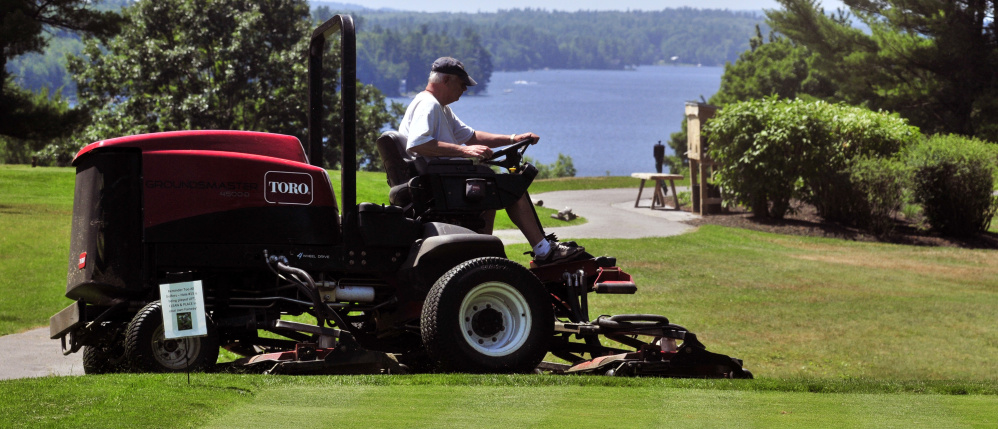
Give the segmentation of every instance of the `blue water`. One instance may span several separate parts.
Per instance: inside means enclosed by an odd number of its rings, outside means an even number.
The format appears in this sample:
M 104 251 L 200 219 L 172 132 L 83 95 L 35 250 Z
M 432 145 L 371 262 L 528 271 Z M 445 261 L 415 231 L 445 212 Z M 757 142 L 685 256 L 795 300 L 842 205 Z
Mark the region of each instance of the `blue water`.
M 527 155 L 544 164 L 555 162 L 559 153 L 571 156 L 578 176 L 625 175 L 640 171 L 654 171 L 653 145 L 661 140 L 666 145 L 670 134 L 680 130 L 686 101 L 710 98 L 719 88 L 723 67 L 690 67 L 648 66 L 626 71 L 576 70 L 551 70 L 493 73 L 487 94 L 476 96 L 465 96 L 451 106 L 462 120 L 474 129 L 503 134 L 533 132 L 541 137 L 540 143 L 528 149 Z M 394 99 L 407 105 L 409 99 Z

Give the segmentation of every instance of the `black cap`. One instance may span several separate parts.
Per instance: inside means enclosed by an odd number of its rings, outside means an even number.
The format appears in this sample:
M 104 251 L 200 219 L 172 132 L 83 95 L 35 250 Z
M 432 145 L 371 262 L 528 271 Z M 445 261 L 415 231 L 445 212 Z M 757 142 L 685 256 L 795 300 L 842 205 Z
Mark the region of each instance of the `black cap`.
M 439 73 L 454 75 L 460 77 L 467 86 L 474 86 L 478 83 L 470 77 L 466 71 L 462 63 L 457 59 L 450 57 L 440 57 L 432 65 L 431 71 Z

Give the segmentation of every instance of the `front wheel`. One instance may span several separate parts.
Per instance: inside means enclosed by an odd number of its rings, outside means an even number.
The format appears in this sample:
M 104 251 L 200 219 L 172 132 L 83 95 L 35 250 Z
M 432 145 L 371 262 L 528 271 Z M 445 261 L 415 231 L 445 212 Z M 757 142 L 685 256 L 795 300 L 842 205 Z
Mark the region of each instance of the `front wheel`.
M 207 336 L 170 339 L 165 338 L 161 304 L 158 300 L 150 303 L 141 309 L 128 325 L 125 336 L 125 353 L 132 368 L 141 372 L 168 372 L 203 371 L 208 369 L 216 363 L 219 351 L 217 334 L 213 326 L 209 323 Z
M 554 316 L 545 287 L 530 271 L 518 264 L 503 258 L 487 257 L 468 261 L 450 270 L 436 282 L 429 292 L 421 314 L 421 334 L 426 350 L 439 369 L 446 371 L 481 373 L 532 372 L 545 356 L 553 333 Z

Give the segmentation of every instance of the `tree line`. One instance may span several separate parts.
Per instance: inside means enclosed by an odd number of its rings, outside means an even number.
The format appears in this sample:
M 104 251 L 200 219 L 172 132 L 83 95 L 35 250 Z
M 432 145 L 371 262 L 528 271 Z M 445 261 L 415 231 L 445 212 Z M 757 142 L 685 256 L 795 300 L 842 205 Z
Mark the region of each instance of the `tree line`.
M 594 69 L 622 68 L 627 66 L 666 63 L 721 65 L 734 60 L 748 47 L 747 39 L 762 18 L 750 12 L 673 8 L 656 11 L 591 11 L 563 12 L 529 9 L 500 10 L 494 13 L 421 13 L 371 12 L 363 13 L 365 31 L 388 29 L 399 31 L 414 31 L 419 29 L 460 38 L 468 30 L 478 32 L 485 47 L 493 56 L 493 64 L 497 70 L 523 70 L 549 68 Z
M 682 8 L 657 11 L 591 11 L 565 12 L 530 9 L 501 10 L 495 13 L 453 13 L 363 12 L 359 16 L 362 64 L 358 73 L 361 79 L 374 84 L 389 95 L 397 95 L 400 80 L 406 80 L 405 89 L 418 90 L 425 84 L 428 64 L 437 57 L 447 55 L 460 58 L 483 86 L 473 90 L 484 91 L 493 70 L 568 69 L 620 69 L 638 65 L 669 64 L 721 65 L 734 60 L 748 47 L 748 38 L 762 19 L 753 13 Z M 327 9 L 318 8 L 317 15 L 333 13 Z
M 468 29 L 458 37 L 452 37 L 445 34 L 430 32 L 425 27 L 420 30 L 406 33 L 393 30 L 383 30 L 376 32 L 363 32 L 358 35 L 358 79 L 363 82 L 373 84 L 388 96 L 397 96 L 404 93 L 421 91 L 427 83 L 430 66 L 434 60 L 442 56 L 450 56 L 460 59 L 471 76 L 475 78 L 479 85 L 469 88 L 470 93 L 486 92 L 493 69 L 492 58 L 478 34 Z
M 390 96 L 399 95 L 401 81 L 406 80 L 406 89 L 419 90 L 425 83 L 426 67 L 438 56 L 449 55 L 462 59 L 484 85 L 476 90 L 485 91 L 492 70 L 569 69 L 617 69 L 637 65 L 664 64 L 698 64 L 717 66 L 735 60 L 748 46 L 747 38 L 763 18 L 753 13 L 680 8 L 655 11 L 611 12 L 601 11 L 562 12 L 533 9 L 518 9 L 476 14 L 454 13 L 386 12 L 365 11 L 354 13 L 359 29 L 359 78 L 364 82 L 373 84 Z M 79 33 L 52 27 L 46 49 L 10 59 L 6 68 L 19 86 L 38 92 L 46 88 L 52 93 L 61 89 L 63 95 L 74 102 L 76 94 L 75 82 L 66 68 L 66 55 L 81 55 L 84 45 Z M 337 12 L 325 5 L 311 10 L 315 22 L 323 22 Z M 100 10 L 120 10 L 131 3 L 127 0 L 105 0 L 98 3 Z

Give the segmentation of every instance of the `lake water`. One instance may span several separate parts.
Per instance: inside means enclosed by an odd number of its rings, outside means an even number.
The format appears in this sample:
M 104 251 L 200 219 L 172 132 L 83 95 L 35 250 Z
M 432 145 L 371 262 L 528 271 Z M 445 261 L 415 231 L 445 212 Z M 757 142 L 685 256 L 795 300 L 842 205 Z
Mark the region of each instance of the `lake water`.
M 540 144 L 527 149 L 527 155 L 546 165 L 555 162 L 559 153 L 571 156 L 578 176 L 627 175 L 640 171 L 654 171 L 653 145 L 661 140 L 670 153 L 667 143 L 670 134 L 681 130 L 686 100 L 708 99 L 718 90 L 723 67 L 692 67 L 648 66 L 626 71 L 578 70 L 549 70 L 518 72 L 493 72 L 487 95 L 465 96 L 451 106 L 462 120 L 474 129 L 503 134 L 533 132 L 541 137 Z M 406 106 L 410 99 L 396 98 Z

